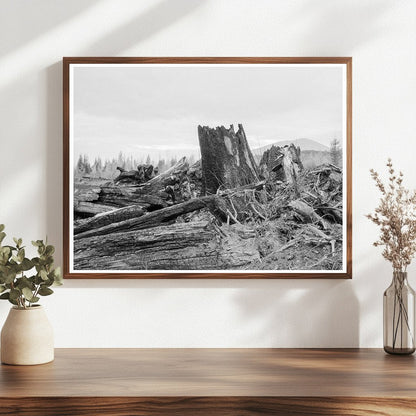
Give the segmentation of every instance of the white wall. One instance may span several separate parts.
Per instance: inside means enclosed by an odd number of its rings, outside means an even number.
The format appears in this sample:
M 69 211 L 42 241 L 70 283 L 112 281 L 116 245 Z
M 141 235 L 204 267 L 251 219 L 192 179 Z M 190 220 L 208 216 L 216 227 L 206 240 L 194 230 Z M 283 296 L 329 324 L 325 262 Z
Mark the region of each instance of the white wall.
M 7 231 L 28 241 L 47 235 L 57 246 L 59 263 L 62 255 L 62 155 L 61 57 L 69 56 L 353 56 L 353 132 L 354 268 L 352 281 L 305 280 L 247 281 L 240 280 L 92 281 L 69 281 L 52 296 L 42 301 L 56 330 L 56 347 L 378 347 L 382 345 L 382 293 L 391 278 L 390 267 L 371 244 L 376 236 L 376 228 L 363 217 L 375 206 L 377 195 L 367 173 L 370 167 L 381 169 L 388 155 L 404 170 L 409 187 L 416 187 L 416 177 L 414 173 L 416 89 L 416 2 L 393 0 L 204 0 L 119 1 L 115 0 L 0 0 L 0 222 L 7 224 Z M 0 325 L 5 320 L 9 305 L 5 302 L 0 305 Z M 415 273 L 409 279 L 416 286 Z

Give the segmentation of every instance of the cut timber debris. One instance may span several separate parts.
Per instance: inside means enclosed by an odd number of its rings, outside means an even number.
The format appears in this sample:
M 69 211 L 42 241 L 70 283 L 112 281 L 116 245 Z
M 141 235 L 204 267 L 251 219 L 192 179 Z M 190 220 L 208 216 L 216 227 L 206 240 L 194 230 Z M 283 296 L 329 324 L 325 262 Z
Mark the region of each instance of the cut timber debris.
M 181 202 L 186 199 L 182 192 L 182 182 L 185 180 L 189 165 L 185 156 L 175 165 L 164 173 L 154 177 L 146 182 L 138 185 L 133 185 L 129 183 L 117 182 L 107 182 L 89 192 L 88 196 L 92 204 L 99 204 L 105 206 L 112 207 L 112 209 L 137 205 L 141 206 L 145 211 L 152 211 L 163 208 L 176 202 Z M 78 209 L 78 205 L 74 205 L 75 213 Z
M 114 179 L 114 183 L 118 183 L 139 184 L 144 183 L 148 181 L 154 177 L 158 174 L 158 168 L 151 165 L 142 165 L 137 166 L 137 170 L 126 171 L 126 170 L 118 166 L 117 168 L 120 172 L 119 176 Z
M 94 216 L 98 214 L 104 213 L 110 211 L 114 209 L 115 208 L 107 205 L 97 203 L 84 201 L 79 201 L 75 207 L 76 212 L 80 215 L 90 216 Z
M 74 234 L 76 235 L 88 231 L 94 230 L 113 223 L 117 223 L 128 219 L 135 218 L 142 216 L 145 212 L 140 205 L 132 205 L 130 206 L 111 210 L 111 211 L 102 213 L 86 220 L 81 223 L 74 226 Z
M 221 235 L 213 224 L 205 221 L 175 224 L 137 231 L 132 231 L 89 237 L 74 241 L 74 263 L 76 269 L 115 270 L 153 270 L 157 269 L 166 270 L 218 270 L 242 268 L 253 261 L 258 261 L 259 257 L 258 251 L 254 248 L 250 241 L 234 236 L 232 240 Z
M 162 209 L 142 215 L 142 212 L 139 207 L 127 212 L 127 219 L 121 220 L 125 213 L 118 211 L 113 217 L 114 221 L 106 224 L 89 228 L 82 232 L 77 233 L 74 237 L 75 240 L 95 236 L 100 236 L 112 233 L 125 231 L 140 230 L 148 228 L 153 228 L 165 224 L 169 224 L 179 216 L 207 207 L 213 212 L 217 214 L 218 207 L 214 206 L 218 198 L 214 195 L 210 196 L 194 199 Z M 110 218 L 112 213 L 109 213 L 107 217 Z M 136 215 L 138 211 L 141 215 Z M 118 219 L 120 221 L 114 222 Z
M 328 226 L 326 221 L 316 213 L 314 209 L 309 205 L 303 201 L 298 199 L 290 202 L 289 205 L 293 210 L 303 218 L 305 222 L 320 223 L 322 224 L 323 228 L 327 228 Z

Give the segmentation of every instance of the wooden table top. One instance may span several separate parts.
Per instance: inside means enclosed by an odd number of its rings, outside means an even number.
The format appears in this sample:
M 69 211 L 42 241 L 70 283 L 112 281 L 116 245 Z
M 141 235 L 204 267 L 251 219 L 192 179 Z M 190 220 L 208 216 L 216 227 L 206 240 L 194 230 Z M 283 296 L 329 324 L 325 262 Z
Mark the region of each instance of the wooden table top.
M 15 366 L 1 365 L 0 370 L 0 398 L 25 397 L 48 397 L 127 396 L 132 397 L 217 396 L 323 397 L 393 397 L 416 398 L 416 364 L 414 356 L 391 356 L 378 349 L 57 349 L 54 362 L 39 366 Z

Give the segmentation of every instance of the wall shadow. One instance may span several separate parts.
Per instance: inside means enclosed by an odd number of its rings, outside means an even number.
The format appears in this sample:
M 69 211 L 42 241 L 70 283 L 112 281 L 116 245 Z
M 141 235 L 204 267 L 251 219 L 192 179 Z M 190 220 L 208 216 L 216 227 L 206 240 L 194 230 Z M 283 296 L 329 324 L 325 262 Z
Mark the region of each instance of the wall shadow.
M 125 50 L 141 42 L 176 23 L 192 12 L 204 6 L 204 2 L 192 0 L 164 0 L 157 3 L 138 16 L 132 18 L 130 22 L 112 31 L 94 43 L 82 50 L 81 56 L 109 56 L 120 55 Z
M 305 38 L 312 39 L 316 51 L 315 56 L 338 56 L 348 54 L 354 49 L 363 45 L 376 37 L 383 36 L 385 28 L 380 21 L 380 17 L 393 7 L 393 3 L 389 0 L 381 0 L 376 3 L 366 2 L 329 2 L 325 0 L 319 0 L 312 2 L 301 2 L 294 10 L 292 15 L 296 30 L 295 38 L 299 43 L 303 43 Z M 350 22 L 354 22 L 353 26 Z
M 236 294 L 234 300 L 240 314 L 240 320 L 252 329 L 245 339 L 241 340 L 241 344 L 249 344 L 269 345 L 275 347 L 319 348 L 330 347 L 357 347 L 360 343 L 359 321 L 360 317 L 360 307 L 359 302 L 354 292 L 351 281 L 343 280 L 330 281 L 322 280 L 291 280 L 275 282 L 269 282 L 266 287 L 262 282 L 258 288 Z
M 14 51 L 64 23 L 69 20 L 84 12 L 88 9 L 99 3 L 99 0 L 73 0 L 69 1 L 61 0 L 57 1 L 33 0 L 21 2 L 22 1 L 10 1 L 2 2 L 0 18 L 0 26 L 3 34 L 9 33 L 13 33 L 13 36 L 3 36 L 0 40 L 0 57 L 8 53 Z M 16 25 L 20 28 L 25 30 L 16 30 Z

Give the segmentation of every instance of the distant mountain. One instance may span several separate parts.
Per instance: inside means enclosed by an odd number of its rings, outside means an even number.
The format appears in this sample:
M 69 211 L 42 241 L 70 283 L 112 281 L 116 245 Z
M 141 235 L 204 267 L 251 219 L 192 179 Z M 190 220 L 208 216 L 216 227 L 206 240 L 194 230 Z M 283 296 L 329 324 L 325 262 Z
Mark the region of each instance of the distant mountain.
M 283 147 L 281 146 L 289 145 L 292 143 L 301 148 L 301 151 L 312 150 L 314 151 L 327 152 L 329 151 L 329 147 L 322 144 L 314 140 L 305 138 L 299 138 L 301 139 L 288 140 L 278 141 L 272 144 L 265 146 L 259 148 L 253 149 L 253 153 L 257 155 L 261 155 L 267 150 L 273 146 L 278 146 Z

